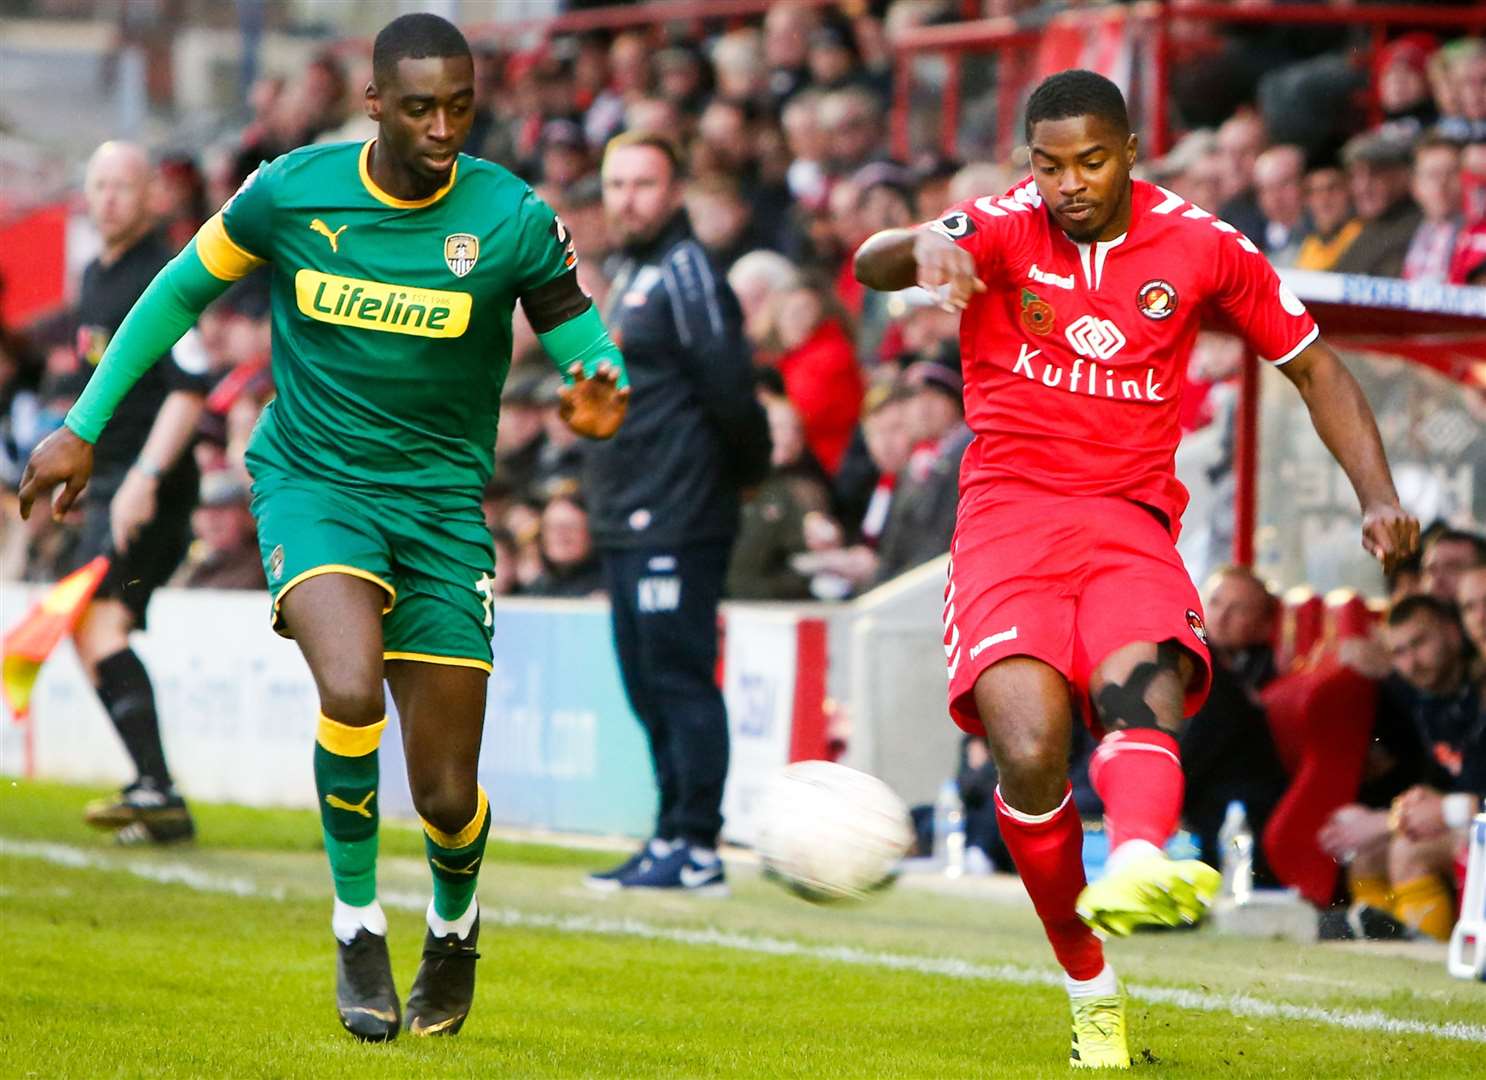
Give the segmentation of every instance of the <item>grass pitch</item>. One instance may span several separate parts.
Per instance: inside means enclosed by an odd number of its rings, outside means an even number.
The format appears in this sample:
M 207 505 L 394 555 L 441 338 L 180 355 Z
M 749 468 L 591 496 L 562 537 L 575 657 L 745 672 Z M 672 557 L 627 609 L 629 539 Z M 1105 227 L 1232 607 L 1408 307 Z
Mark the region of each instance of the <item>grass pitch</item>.
M 340 1030 L 334 1014 L 328 880 L 314 814 L 199 806 L 200 843 L 163 852 L 118 850 L 77 819 L 88 790 L 0 781 L 0 1077 L 356 1077 L 1046 1077 L 1066 1074 L 1067 1005 L 1039 927 L 1028 907 L 900 888 L 858 908 L 813 909 L 739 867 L 728 902 L 657 896 L 594 897 L 580 886 L 582 870 L 611 863 L 613 854 L 493 840 L 483 870 L 480 986 L 471 1018 L 458 1038 L 359 1046 Z M 1486 1055 L 1486 985 L 1450 980 L 1437 960 L 1358 949 L 1230 939 L 1202 932 L 1140 936 L 1110 945 L 1111 958 L 1132 989 L 1131 1030 L 1138 1076 L 1444 1077 L 1481 1075 Z M 389 825 L 384 831 L 381 881 L 399 987 L 405 993 L 417 963 L 428 884 L 417 831 Z

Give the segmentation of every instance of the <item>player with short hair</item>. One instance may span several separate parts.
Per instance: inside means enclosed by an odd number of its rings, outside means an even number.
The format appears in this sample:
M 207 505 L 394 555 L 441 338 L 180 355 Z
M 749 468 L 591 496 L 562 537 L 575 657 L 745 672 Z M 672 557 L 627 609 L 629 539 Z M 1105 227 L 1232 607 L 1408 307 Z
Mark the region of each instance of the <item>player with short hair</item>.
M 1071 1065 L 1128 1067 L 1124 996 L 1095 935 L 1198 920 L 1219 887 L 1218 873 L 1197 861 L 1169 861 L 1161 849 L 1178 824 L 1184 786 L 1176 736 L 1206 695 L 1210 664 L 1198 597 L 1174 544 L 1188 495 L 1173 472 L 1183 369 L 1205 311 L 1221 314 L 1300 389 L 1322 439 L 1344 467 L 1363 506 L 1363 543 L 1387 565 L 1414 551 L 1419 524 L 1400 508 L 1373 417 L 1354 379 L 1319 337 L 1314 321 L 1253 244 L 1231 226 L 1165 189 L 1130 179 L 1138 146 L 1119 89 L 1092 71 L 1067 71 L 1044 80 L 1029 99 L 1026 122 L 1033 176 L 1004 194 L 963 201 L 931 225 L 878 232 L 855 255 L 856 276 L 873 289 L 944 288 L 945 303 L 961 311 L 967 418 L 976 436 L 966 453 L 944 614 L 952 715 L 963 729 L 989 738 L 1000 776 L 996 802 L 1002 833 L 1065 972 L 1074 1013 Z M 1087 886 L 1082 865 L 1082 831 L 1067 779 L 1068 744 L 1075 711 L 1101 736 L 1090 774 L 1105 805 L 1112 852 L 1104 879 Z
M 492 468 L 500 394 L 511 360 L 513 306 L 518 299 L 550 356 L 571 381 L 562 391 L 564 417 L 579 434 L 607 439 L 623 420 L 628 394 L 622 359 L 575 275 L 576 254 L 564 226 L 523 181 L 496 165 L 459 154 L 473 118 L 474 76 L 469 46 L 455 26 L 431 14 L 394 19 L 376 37 L 365 108 L 379 129 L 371 142 L 305 146 L 261 167 L 150 285 L 117 333 L 94 380 L 58 432 L 35 450 L 22 481 L 21 508 L 62 484 L 53 512 L 63 513 L 89 478 L 93 445 L 125 391 L 228 285 L 264 262 L 272 264 L 274 400 L 266 409 L 246 453 L 275 629 L 298 641 L 321 698 L 313 768 L 336 897 L 332 925 L 338 943 L 337 1004 L 342 1024 L 361 1040 L 395 1038 L 402 1019 L 385 943 L 386 920 L 376 897 L 378 745 L 385 724 L 384 677 L 398 710 L 414 805 L 423 821 L 433 889 L 422 961 L 406 1007 L 411 1034 L 455 1034 L 472 1002 L 479 923 L 475 887 L 490 821 L 487 798 L 475 779 L 491 654 L 493 552 L 479 502 Z

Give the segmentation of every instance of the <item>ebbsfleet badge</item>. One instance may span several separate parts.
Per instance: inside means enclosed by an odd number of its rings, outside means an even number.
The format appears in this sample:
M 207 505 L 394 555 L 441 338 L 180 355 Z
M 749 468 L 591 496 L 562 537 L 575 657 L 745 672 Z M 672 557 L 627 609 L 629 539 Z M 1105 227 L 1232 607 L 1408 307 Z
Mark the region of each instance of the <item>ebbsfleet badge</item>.
M 463 277 L 473 269 L 479 256 L 479 239 L 470 233 L 456 233 L 446 236 L 444 243 L 444 258 L 449 268 L 456 276 Z
M 1171 316 L 1176 310 L 1178 299 L 1176 290 L 1168 281 L 1156 279 L 1143 284 L 1137 293 L 1137 306 L 1143 316 L 1158 321 L 1163 320 Z

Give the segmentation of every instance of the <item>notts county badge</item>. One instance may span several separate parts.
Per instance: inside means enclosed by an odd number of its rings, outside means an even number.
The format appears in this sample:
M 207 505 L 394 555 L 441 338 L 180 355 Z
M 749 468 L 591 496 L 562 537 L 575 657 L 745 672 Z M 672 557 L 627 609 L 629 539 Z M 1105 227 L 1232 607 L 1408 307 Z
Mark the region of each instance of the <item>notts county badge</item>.
M 479 240 L 474 235 L 466 233 L 456 233 L 446 236 L 444 243 L 444 258 L 450 270 L 458 277 L 466 276 L 475 266 L 479 253 Z

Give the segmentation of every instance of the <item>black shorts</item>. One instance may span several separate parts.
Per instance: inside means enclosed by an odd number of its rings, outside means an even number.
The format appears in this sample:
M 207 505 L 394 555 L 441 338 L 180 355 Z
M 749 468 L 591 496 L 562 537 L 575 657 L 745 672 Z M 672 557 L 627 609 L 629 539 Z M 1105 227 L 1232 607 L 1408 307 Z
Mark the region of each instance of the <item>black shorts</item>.
M 196 502 L 194 485 L 174 484 L 160 488 L 155 516 L 146 524 L 122 557 L 115 554 L 110 525 L 109 500 L 104 498 L 84 498 L 83 519 L 76 545 L 63 568 L 64 573 L 74 571 L 101 554 L 111 560 L 110 568 L 95 594 L 96 598 L 120 600 L 132 614 L 137 629 L 145 628 L 147 606 L 154 591 L 168 580 L 184 559 L 192 539 L 191 516 Z

